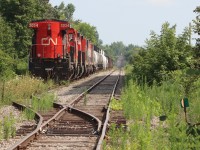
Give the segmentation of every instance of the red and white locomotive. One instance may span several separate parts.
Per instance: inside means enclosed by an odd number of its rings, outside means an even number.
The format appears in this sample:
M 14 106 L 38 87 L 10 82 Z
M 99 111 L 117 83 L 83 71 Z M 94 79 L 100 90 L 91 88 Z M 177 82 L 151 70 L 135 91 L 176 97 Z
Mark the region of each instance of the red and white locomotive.
M 33 21 L 29 23 L 29 28 L 31 28 L 35 31 L 32 37 L 32 46 L 29 59 L 29 71 L 33 74 L 45 78 L 49 77 L 59 79 L 67 79 L 78 78 L 84 75 L 88 75 L 100 69 L 107 69 L 108 67 L 112 67 L 112 61 L 110 58 L 106 57 L 104 51 L 100 49 L 94 45 L 77 31 L 75 29 L 71 28 L 69 23 L 65 21 L 57 20 L 42 20 L 38 21 Z

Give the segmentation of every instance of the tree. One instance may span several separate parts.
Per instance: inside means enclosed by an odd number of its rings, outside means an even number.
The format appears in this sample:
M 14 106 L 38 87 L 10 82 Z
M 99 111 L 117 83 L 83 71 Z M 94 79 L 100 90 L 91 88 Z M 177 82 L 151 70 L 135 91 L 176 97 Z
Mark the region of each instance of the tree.
M 200 38 L 197 38 L 196 41 L 196 48 L 193 50 L 195 50 L 194 54 L 195 52 L 195 56 L 194 56 L 196 61 L 195 66 L 198 70 L 200 67 Z M 196 19 L 192 21 L 195 23 L 194 29 L 194 32 L 198 34 L 199 36 L 200 34 L 200 6 L 198 6 L 194 11 L 197 15 Z
M 79 32 L 93 43 L 95 43 L 93 44 L 100 46 L 98 45 L 99 41 L 99 35 L 95 26 L 93 26 L 88 23 L 83 22 L 79 20 L 73 22 L 73 27 Z
M 15 37 L 15 31 L 10 27 L 8 23 L 7 24 L 1 16 L 0 17 L 0 34 L 1 32 L 0 37 L 0 50 L 4 51 L 6 53 L 12 57 L 15 55 L 14 43 Z
M 131 64 L 133 64 L 134 60 L 134 56 L 140 52 L 140 51 L 145 50 L 141 47 L 136 45 L 130 44 L 126 47 L 125 46 L 125 51 L 124 55 L 128 63 L 129 62 Z
M 58 6 L 56 6 L 54 7 L 58 14 L 59 18 L 59 19 L 64 20 L 71 22 L 73 21 L 73 15 L 75 11 L 75 6 L 71 3 L 69 3 L 66 7 L 64 3 L 65 2 L 60 2 L 62 3 Z
M 139 81 L 143 82 L 144 77 L 146 81 L 150 84 L 152 84 L 155 80 L 157 83 L 161 83 L 163 79 L 168 74 L 173 71 L 181 69 L 183 69 L 186 67 L 190 67 L 191 65 L 192 56 L 191 51 L 192 53 L 192 48 L 189 41 L 190 37 L 190 31 L 187 27 L 184 31 L 183 34 L 176 37 L 176 27 L 175 25 L 170 27 L 170 24 L 167 22 L 162 25 L 160 36 L 159 34 L 158 36 L 155 32 L 151 32 L 150 37 L 151 38 L 146 41 L 146 46 L 145 50 L 139 52 L 133 59 L 134 59 L 133 66 L 134 66 L 133 73 L 137 78 Z
M 0 3 L 0 12 L 5 21 L 9 24 L 13 31 L 12 37 L 13 36 L 15 36 L 14 46 L 16 50 L 17 57 L 22 58 L 26 57 L 28 54 L 28 49 L 31 44 L 31 33 L 30 29 L 27 28 L 28 23 L 33 20 L 37 19 L 41 19 L 47 17 L 55 17 L 53 16 L 57 14 L 51 13 L 53 14 L 49 13 L 51 6 L 46 0 L 1 0 Z
M 10 55 L 4 52 L 5 51 L 0 50 L 0 79 L 4 79 L 4 80 L 8 78 L 13 77 L 15 74 L 15 61 L 11 58 L 13 57 L 8 56 Z

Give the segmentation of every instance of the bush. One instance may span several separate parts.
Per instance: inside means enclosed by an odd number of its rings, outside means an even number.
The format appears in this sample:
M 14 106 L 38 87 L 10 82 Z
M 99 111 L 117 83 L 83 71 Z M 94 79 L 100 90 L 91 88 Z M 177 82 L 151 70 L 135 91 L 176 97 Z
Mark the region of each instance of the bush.
M 195 80 L 192 85 L 190 92 L 188 94 L 188 98 L 191 106 L 187 108 L 188 116 L 188 120 L 192 123 L 189 125 L 185 122 L 184 113 L 183 109 L 180 106 L 180 101 L 185 95 L 185 89 L 182 82 L 185 82 L 182 78 L 183 74 L 180 76 L 175 74 L 182 74 L 179 72 L 174 72 L 174 77 L 163 81 L 162 85 L 158 86 L 159 85 L 153 84 L 150 88 L 147 84 L 139 85 L 133 80 L 126 80 L 126 87 L 125 87 L 121 97 L 126 118 L 128 119 L 128 129 L 125 133 L 115 129 L 110 129 L 108 135 L 112 141 L 109 141 L 105 149 L 130 149 L 132 150 L 143 149 L 147 150 L 152 149 L 200 149 L 200 127 L 193 127 L 192 125 L 196 123 L 200 120 L 199 99 L 200 87 L 200 80 Z

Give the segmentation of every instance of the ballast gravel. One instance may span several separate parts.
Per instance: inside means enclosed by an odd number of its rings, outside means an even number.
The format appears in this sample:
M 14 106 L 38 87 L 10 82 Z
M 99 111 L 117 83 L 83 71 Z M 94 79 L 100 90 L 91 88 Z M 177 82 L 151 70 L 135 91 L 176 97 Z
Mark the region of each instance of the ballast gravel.
M 23 125 L 34 125 L 36 124 L 34 120 L 32 120 L 30 121 L 25 118 L 24 114 L 13 106 L 4 106 L 0 108 L 0 149 L 2 150 L 7 149 L 11 146 L 18 141 L 24 137 L 22 136 L 17 138 L 13 137 L 15 138 L 9 138 L 8 140 L 4 139 L 3 140 L 3 135 L 4 121 L 6 117 L 12 118 L 14 121 L 14 127 L 16 130 L 16 131 Z
M 84 91 L 110 72 L 112 71 L 110 70 L 106 70 L 108 71 L 104 71 L 93 74 L 85 78 L 79 79 L 81 80 L 74 81 L 68 86 L 66 86 L 51 90 L 49 92 L 55 94 L 57 99 L 56 102 L 60 104 L 67 105 L 75 98 Z M 4 150 L 8 149 L 13 145 L 24 137 L 25 136 L 11 138 L 7 139 L 8 140 L 3 139 L 3 121 L 6 116 L 12 116 L 16 121 L 14 126 L 16 129 L 17 130 L 23 125 L 34 125 L 36 124 L 34 120 L 30 121 L 26 120 L 23 113 L 17 109 L 13 106 L 4 106 L 0 108 L 0 150 Z

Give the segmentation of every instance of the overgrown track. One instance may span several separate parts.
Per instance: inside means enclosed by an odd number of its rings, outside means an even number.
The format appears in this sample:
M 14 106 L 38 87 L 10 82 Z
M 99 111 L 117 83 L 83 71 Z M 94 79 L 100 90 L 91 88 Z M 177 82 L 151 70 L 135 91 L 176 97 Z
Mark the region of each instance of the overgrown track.
M 119 78 L 118 76 L 119 74 L 117 70 L 102 80 L 101 82 L 90 88 L 84 93 L 83 93 L 77 98 L 69 105 L 62 108 L 57 115 L 50 119 L 50 121 L 46 121 L 40 128 L 35 137 L 34 142 L 28 145 L 27 149 L 49 149 L 91 149 L 95 149 L 102 131 L 102 124 L 105 120 L 106 112 L 110 98 L 113 93 L 114 86 L 116 86 L 116 82 Z
M 13 106 L 17 107 L 20 110 L 24 111 L 25 109 L 29 109 L 29 111 L 31 111 L 35 113 L 35 118 L 34 118 L 37 124 L 33 125 L 31 125 L 21 126 L 19 130 L 17 130 L 15 139 L 16 138 L 21 138 L 21 136 L 24 136 L 24 138 L 20 141 L 16 143 L 8 149 L 24 149 L 29 141 L 31 141 L 37 137 L 38 133 L 39 129 L 40 131 L 40 126 L 51 118 L 62 108 L 63 108 L 62 106 L 58 104 L 54 104 L 54 106 L 50 111 L 46 112 L 38 112 L 40 113 L 35 112 L 29 108 L 26 107 L 26 106 L 18 104 L 18 103 L 13 102 Z

